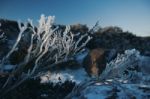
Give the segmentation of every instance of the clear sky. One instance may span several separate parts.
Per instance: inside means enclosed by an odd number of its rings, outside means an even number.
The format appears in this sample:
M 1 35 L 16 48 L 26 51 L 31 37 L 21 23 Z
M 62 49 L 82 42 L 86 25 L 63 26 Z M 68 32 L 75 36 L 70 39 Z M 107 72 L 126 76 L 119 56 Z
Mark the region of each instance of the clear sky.
M 107 26 L 117 26 L 122 27 L 125 31 L 127 30 L 136 34 L 137 35 L 148 36 L 146 35 L 150 36 L 150 0 L 0 0 L 0 18 L 3 18 L 15 20 L 20 20 L 24 21 L 28 19 L 28 18 L 32 19 L 36 22 L 38 20 L 41 14 L 45 14 L 46 16 L 51 15 L 57 16 L 56 17 L 56 22 L 62 24 L 77 24 L 75 23 L 87 24 L 87 26 L 91 26 L 95 24 L 97 20 L 100 20 L 100 24 L 102 27 Z

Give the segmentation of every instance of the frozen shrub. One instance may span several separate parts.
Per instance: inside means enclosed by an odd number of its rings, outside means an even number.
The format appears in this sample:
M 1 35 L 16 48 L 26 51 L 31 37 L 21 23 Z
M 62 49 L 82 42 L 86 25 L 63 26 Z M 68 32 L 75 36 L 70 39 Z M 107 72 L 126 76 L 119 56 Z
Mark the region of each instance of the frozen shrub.
M 32 32 L 29 41 L 30 42 L 27 49 L 27 53 L 24 58 L 25 59 L 14 67 L 8 78 L 8 79 L 4 85 L 3 88 L 7 87 L 8 89 L 9 90 L 10 90 L 16 87 L 28 78 L 36 76 L 38 73 L 43 71 L 48 70 L 49 67 L 52 67 L 59 63 L 64 62 L 70 60 L 72 60 L 74 55 L 77 53 L 79 53 L 88 42 L 91 38 L 87 33 L 84 34 L 80 36 L 80 37 L 76 42 L 74 39 L 76 35 L 70 32 L 70 26 L 66 26 L 65 31 L 61 31 L 60 27 L 58 26 L 54 27 L 54 21 L 55 17 L 53 16 L 46 17 L 43 15 L 41 15 L 41 17 L 39 21 L 39 25 L 36 27 L 33 25 L 32 20 L 28 20 L 29 24 L 27 23 L 21 24 L 23 23 L 18 22 L 18 26 L 20 31 L 15 43 L 12 48 L 5 57 L 4 56 L 0 64 L 0 68 L 1 72 L 4 72 L 3 69 L 8 63 L 9 65 L 9 59 L 13 52 L 18 49 L 18 46 L 22 38 L 26 37 L 25 35 L 24 37 L 24 32 L 28 29 L 30 29 Z M 14 83 L 12 87 L 6 85 L 11 85 L 6 83 L 12 82 L 10 80 L 15 77 L 17 77 L 16 82 L 17 83 Z M 82 39 L 85 39 L 83 43 L 81 44 Z M 32 64 L 32 66 L 28 66 L 31 62 Z M 30 23 L 30 27 L 28 26 Z
M 113 60 L 109 63 L 107 64 L 106 68 L 100 77 L 102 80 L 106 79 L 104 80 L 111 79 L 118 79 L 122 81 L 125 81 L 126 80 L 131 83 L 137 83 L 148 84 L 150 80 L 149 73 L 150 75 L 150 73 L 145 71 L 148 71 L 150 69 L 149 66 L 149 58 L 145 57 L 140 55 L 140 52 L 134 49 L 130 50 L 126 50 L 124 54 L 120 54 Z
M 140 61 L 140 55 L 139 51 L 138 51 L 134 49 L 131 50 L 126 50 L 124 54 L 118 54 L 116 58 L 109 63 L 107 64 L 106 68 L 100 77 L 103 79 L 108 79 L 112 78 L 110 79 L 117 78 L 127 78 L 125 77 L 126 75 L 125 71 L 126 72 L 128 72 L 128 76 L 130 75 L 131 71 L 129 71 L 129 68 L 136 68 L 134 67 L 138 65 L 138 61 Z

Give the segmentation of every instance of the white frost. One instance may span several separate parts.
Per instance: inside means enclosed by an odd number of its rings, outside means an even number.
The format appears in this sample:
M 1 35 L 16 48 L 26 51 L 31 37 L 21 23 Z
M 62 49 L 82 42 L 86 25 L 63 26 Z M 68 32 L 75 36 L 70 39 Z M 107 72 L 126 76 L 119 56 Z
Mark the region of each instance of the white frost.
M 62 71 L 58 72 L 60 73 L 53 72 L 55 73 L 51 73 L 49 72 L 39 78 L 41 78 L 41 83 L 49 83 L 47 82 L 57 83 L 61 82 L 62 83 L 68 80 L 71 81 L 78 83 L 82 82 L 82 81 L 90 79 L 87 74 L 83 68 L 78 69 L 74 70 L 69 69 Z

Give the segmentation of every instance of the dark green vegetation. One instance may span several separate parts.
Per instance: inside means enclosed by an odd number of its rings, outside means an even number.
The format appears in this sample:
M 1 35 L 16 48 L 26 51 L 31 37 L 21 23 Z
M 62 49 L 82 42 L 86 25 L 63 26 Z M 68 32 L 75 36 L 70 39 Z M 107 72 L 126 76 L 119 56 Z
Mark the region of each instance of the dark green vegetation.
M 18 87 L 12 91 L 7 94 L 6 97 L 4 94 L 3 98 L 1 96 L 1 99 L 63 99 L 67 94 L 69 94 L 75 85 L 75 83 L 70 81 L 67 81 L 63 83 L 59 83 L 55 84 L 51 83 L 42 84 L 41 85 L 40 80 L 38 80 L 28 79 L 28 80 L 24 82 Z

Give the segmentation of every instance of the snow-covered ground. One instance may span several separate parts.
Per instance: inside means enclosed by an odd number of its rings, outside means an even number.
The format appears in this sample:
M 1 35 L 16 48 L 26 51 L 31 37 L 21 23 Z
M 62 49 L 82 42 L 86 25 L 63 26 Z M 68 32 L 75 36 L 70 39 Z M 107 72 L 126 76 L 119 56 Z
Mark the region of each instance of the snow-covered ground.
M 44 75 L 40 77 L 41 79 L 41 83 L 49 83 L 47 82 L 57 83 L 61 82 L 62 83 L 66 81 L 67 80 L 72 81 L 78 83 L 82 82 L 82 81 L 90 79 L 87 74 L 83 68 L 78 68 L 80 69 L 73 70 L 69 69 L 58 72 L 59 73 L 53 72 L 54 73 L 48 72 Z
M 128 68 L 134 69 L 137 64 L 140 71 L 136 74 L 143 76 L 143 77 L 150 73 L 150 57 L 142 56 L 139 53 L 139 52 L 133 49 L 134 50 L 129 50 L 124 53 L 126 54 L 118 55 L 116 59 L 107 64 L 107 68 L 106 69 L 101 76 L 106 78 L 113 79 L 115 77 L 125 77 L 123 73 L 126 69 L 130 73 L 132 74 L 137 71 L 135 70 L 131 71 L 130 69 L 129 71 Z M 72 69 L 68 69 L 57 72 L 55 71 L 51 72 L 47 72 L 45 75 L 41 76 L 41 81 L 42 83 L 47 82 L 51 82 L 55 83 L 59 82 L 63 82 L 67 80 L 70 80 L 79 83 L 83 81 L 88 80 L 90 79 L 84 69 L 84 68 L 81 67 L 81 68 L 73 70 Z M 87 53 L 83 53 L 78 56 L 77 57 L 78 62 L 82 62 L 83 58 L 85 57 Z M 130 76 L 129 74 L 128 76 Z
M 66 99 L 70 99 L 70 97 L 74 99 L 104 99 L 108 98 L 110 99 L 114 98 L 121 99 L 135 99 L 133 98 L 140 99 L 150 99 L 150 57 L 145 56 L 141 56 L 139 52 L 137 50 L 133 49 L 134 50 L 128 50 L 123 54 L 119 55 L 113 60 L 109 63 L 108 62 L 107 67 L 105 71 L 101 74 L 100 78 L 100 80 L 94 81 L 88 76 L 84 69 L 84 68 L 81 67 L 77 69 L 68 69 L 56 71 L 47 72 L 43 75 L 40 77 L 41 81 L 41 83 L 50 83 L 50 82 L 55 84 L 58 83 L 63 83 L 68 80 L 74 82 L 78 85 L 73 90 L 66 98 Z M 88 54 L 84 52 L 75 57 L 79 63 L 82 63 L 83 59 L 83 58 Z M 8 71 L 12 69 L 13 65 L 6 65 L 4 69 L 4 70 Z M 129 72 L 125 75 L 124 76 L 124 71 L 128 71 Z M 93 82 L 91 84 L 87 84 L 91 82 Z M 102 79 L 101 78 L 105 78 L 104 80 Z
M 50 82 L 56 83 L 61 82 L 65 82 L 66 80 L 70 80 L 77 83 L 77 87 L 75 87 L 71 93 L 65 98 L 68 99 L 94 99 L 107 99 L 105 98 L 114 99 L 114 98 L 121 99 L 135 99 L 133 98 L 140 99 L 150 99 L 150 76 L 149 78 L 150 72 L 150 57 L 142 56 L 140 54 L 137 50 L 133 49 L 134 50 L 127 50 L 124 54 L 120 55 L 118 55 L 116 59 L 115 59 L 106 65 L 110 68 L 105 68 L 108 69 L 101 76 L 105 77 L 105 80 L 95 81 L 91 84 L 86 84 L 89 83 L 94 80 L 90 79 L 85 71 L 82 67 L 76 70 L 67 69 L 59 72 L 58 73 L 54 72 L 51 73 L 49 72 L 43 76 L 41 76 L 41 83 Z M 124 73 L 121 73 L 125 70 L 129 71 L 128 72 L 128 75 L 124 75 Z M 82 62 L 83 58 L 78 57 L 78 61 Z M 138 66 L 138 69 L 134 67 Z M 114 75 L 110 74 L 114 72 Z M 117 68 L 119 70 L 116 72 Z M 83 56 L 85 55 L 80 55 Z
M 91 84 L 86 84 L 89 86 L 81 87 L 85 85 L 81 83 L 80 88 L 74 88 L 74 90 L 65 98 L 67 99 L 71 99 L 69 98 L 74 99 L 150 99 L 150 85 L 134 84 L 122 83 L 118 81 L 116 82 L 106 81 L 108 82 L 94 82 Z
M 62 82 L 62 83 L 66 81 L 67 80 L 72 81 L 77 83 L 77 84 L 83 81 L 88 80 L 90 79 L 86 72 L 85 72 L 84 68 L 80 67 L 82 68 L 75 69 L 71 70 L 73 69 L 66 69 L 58 72 L 54 71 L 52 72 L 48 72 L 44 75 L 40 77 L 41 79 L 41 83 L 45 83 L 50 82 L 55 83 Z M 81 53 L 78 53 L 75 57 L 76 61 L 81 65 L 83 61 L 83 60 L 86 56 L 88 54 L 88 50 L 84 49 Z

